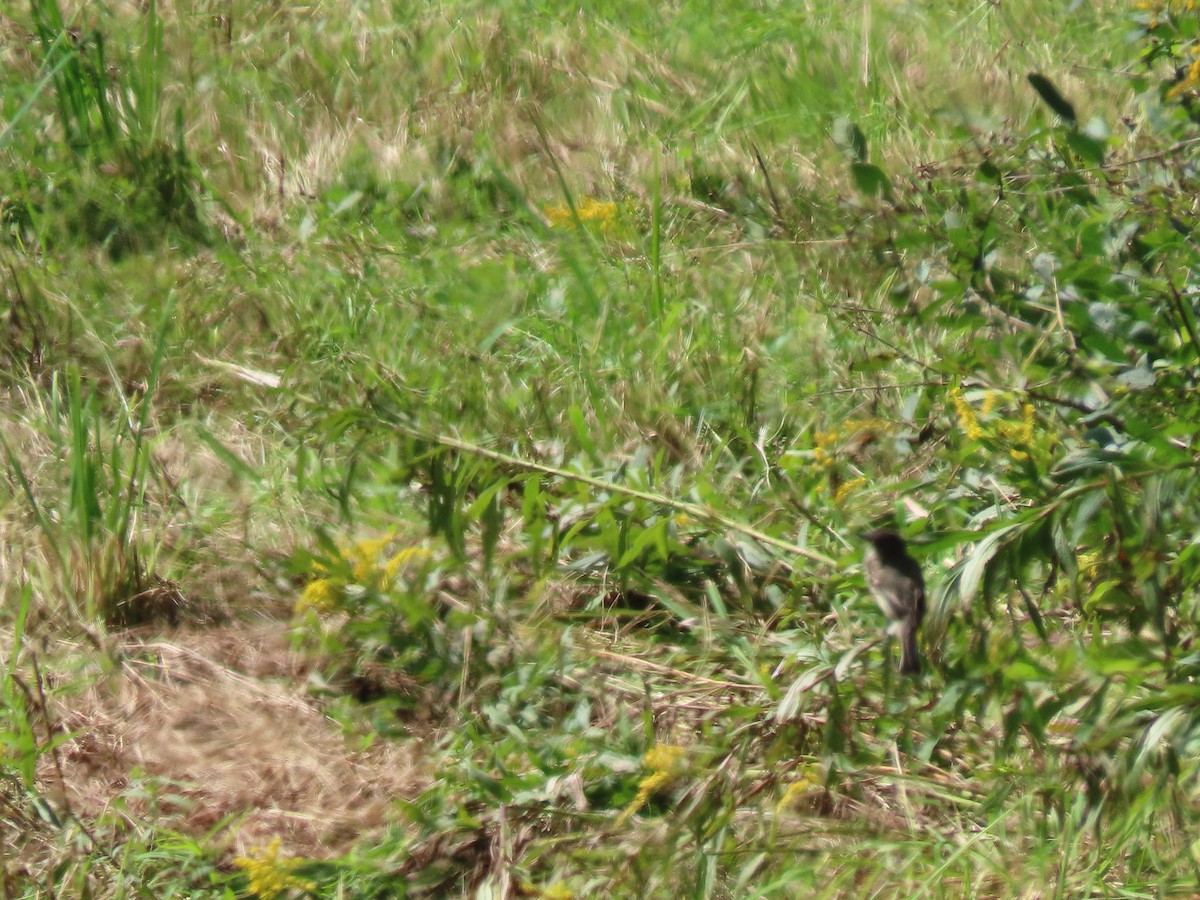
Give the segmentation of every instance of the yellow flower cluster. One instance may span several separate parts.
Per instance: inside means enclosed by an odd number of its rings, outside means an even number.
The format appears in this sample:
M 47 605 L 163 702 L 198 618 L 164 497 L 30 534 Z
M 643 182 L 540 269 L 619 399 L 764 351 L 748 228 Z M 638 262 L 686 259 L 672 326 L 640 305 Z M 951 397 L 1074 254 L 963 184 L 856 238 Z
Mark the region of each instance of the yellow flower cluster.
M 296 615 L 310 610 L 319 614 L 335 610 L 345 597 L 347 587 L 351 584 L 363 585 L 378 590 L 385 590 L 391 586 L 401 571 L 414 561 L 428 558 L 431 550 L 419 545 L 405 547 L 388 557 L 387 550 L 395 538 L 395 532 L 380 537 L 368 539 L 338 549 L 342 560 L 349 566 L 351 577 L 330 573 L 329 568 L 321 564 L 314 565 L 314 569 L 320 576 L 311 581 L 304 589 L 294 608 Z
M 310 582 L 304 589 L 294 606 L 294 613 L 301 614 L 310 610 L 317 613 L 327 613 L 336 608 L 342 596 L 341 588 L 334 579 L 326 578 L 319 578 Z
M 977 440 L 983 437 L 983 431 L 979 424 L 977 416 L 959 388 L 955 387 L 951 392 L 951 398 L 955 408 L 959 423 L 969 440 Z
M 776 814 L 780 813 L 790 807 L 798 800 L 821 788 L 821 776 L 813 768 L 809 767 L 794 781 L 788 787 L 776 807 Z
M 1025 449 L 1032 444 L 1034 437 L 1035 414 L 1033 404 L 1026 402 L 1021 405 L 1021 419 L 1014 422 L 1010 421 L 1002 422 L 1000 426 L 1000 433 L 1011 442 L 1010 454 L 1014 460 L 1024 460 L 1029 458 L 1029 452 Z
M 250 893 L 264 900 L 272 900 L 288 890 L 314 891 L 316 887 L 314 882 L 299 878 L 291 873 L 295 868 L 305 863 L 304 858 L 280 857 L 281 838 L 275 837 L 267 847 L 257 849 L 251 857 L 237 857 L 233 863 L 248 876 Z
M 1188 91 L 1200 89 L 1200 46 L 1192 46 L 1191 53 L 1193 59 L 1186 70 L 1183 78 L 1169 89 L 1166 95 L 1168 99 L 1173 99 Z
M 1200 0 L 1135 0 L 1134 9 L 1144 13 L 1150 13 L 1146 26 L 1150 32 L 1154 32 L 1173 17 L 1196 11 L 1200 4 Z M 1167 97 L 1173 98 L 1192 88 L 1200 86 L 1195 69 L 1190 66 L 1182 81 L 1173 86 L 1168 92 Z M 1193 57 L 1197 54 L 1197 48 L 1192 48 Z
M 1020 405 L 1020 419 L 1002 418 L 985 428 L 981 421 L 993 418 L 1000 400 L 1007 399 L 1003 391 L 986 391 L 983 396 L 978 415 L 959 387 L 951 389 L 951 397 L 960 426 L 969 440 L 993 439 L 1008 445 L 1009 455 L 1015 460 L 1021 461 L 1029 458 L 1029 450 L 1036 436 L 1035 427 L 1036 422 L 1035 409 L 1032 403 L 1025 402 Z M 1007 404 L 1001 410 L 1009 408 Z
M 842 503 L 847 497 L 867 484 L 867 478 L 860 476 L 849 480 L 839 485 L 834 492 L 834 502 L 838 504 Z
M 830 449 L 839 439 L 840 433 L 834 428 L 833 430 L 816 432 L 813 436 L 814 443 L 813 458 L 817 465 L 825 467 L 832 467 L 836 458 Z
M 597 226 L 601 232 L 609 232 L 618 220 L 618 206 L 615 202 L 598 200 L 584 196 L 575 205 L 575 213 L 581 223 Z M 575 218 L 569 205 L 547 205 L 543 211 L 553 228 L 574 225 Z
M 643 766 L 651 772 L 640 781 L 638 791 L 634 798 L 617 819 L 617 826 L 623 825 L 646 804 L 650 798 L 667 787 L 680 777 L 686 769 L 686 749 L 676 745 L 657 744 L 647 752 L 643 760 Z
M 1197 0 L 1137 0 L 1134 4 L 1135 9 L 1152 12 L 1156 14 L 1165 13 L 1194 11 L 1198 5 Z

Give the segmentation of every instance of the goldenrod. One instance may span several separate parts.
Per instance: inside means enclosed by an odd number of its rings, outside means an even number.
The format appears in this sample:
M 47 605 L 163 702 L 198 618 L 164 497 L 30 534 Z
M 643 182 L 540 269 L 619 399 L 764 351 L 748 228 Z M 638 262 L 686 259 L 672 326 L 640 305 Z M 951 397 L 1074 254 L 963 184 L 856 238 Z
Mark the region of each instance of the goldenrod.
M 263 900 L 272 900 L 288 890 L 313 891 L 316 887 L 314 882 L 296 877 L 291 871 L 297 867 L 304 864 L 305 860 L 301 858 L 280 857 L 281 838 L 277 836 L 266 847 L 257 849 L 253 856 L 235 858 L 234 864 L 245 872 L 249 881 L 249 891 Z

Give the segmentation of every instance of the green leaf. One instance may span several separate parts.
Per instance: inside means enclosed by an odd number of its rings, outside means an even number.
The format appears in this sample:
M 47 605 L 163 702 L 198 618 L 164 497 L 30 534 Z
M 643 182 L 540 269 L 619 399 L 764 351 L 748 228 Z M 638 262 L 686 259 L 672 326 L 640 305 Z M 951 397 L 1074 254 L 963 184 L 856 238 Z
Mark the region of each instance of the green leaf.
M 1087 163 L 1098 167 L 1103 163 L 1106 146 L 1106 142 L 1087 135 L 1079 131 L 1071 131 L 1067 136 L 1067 144 Z
M 1147 389 L 1153 386 L 1156 380 L 1154 371 L 1146 364 L 1140 364 L 1126 370 L 1118 376 L 1117 381 L 1132 391 L 1138 391 Z
M 894 352 L 883 352 L 852 361 L 850 365 L 850 370 L 859 373 L 880 371 L 891 368 L 895 363 L 898 357 Z
M 647 528 L 643 528 L 616 564 L 617 569 L 624 569 L 641 559 L 646 550 L 653 548 L 658 550 L 660 561 L 666 558 L 667 554 L 666 537 L 667 520 L 663 519 Z
M 874 165 L 860 162 L 856 162 L 851 164 L 851 173 L 857 187 L 864 194 L 872 197 L 883 196 L 891 199 L 892 193 L 890 181 L 885 173 L 878 167 Z
M 485 569 L 490 570 L 495 550 L 503 530 L 504 518 L 503 508 L 497 496 L 493 496 L 490 501 L 484 506 L 481 518 L 482 533 L 481 537 L 484 555 Z
M 1106 644 L 1096 641 L 1089 646 L 1086 656 L 1089 667 L 1097 674 L 1102 676 L 1127 675 L 1145 672 L 1152 672 L 1161 666 L 1145 645 L 1136 641 L 1128 641 Z
M 1044 667 L 1031 658 L 1024 657 L 1015 659 L 1004 668 L 1003 673 L 1005 680 L 1010 683 L 1021 683 L 1029 681 L 1044 681 L 1050 679 L 1051 673 Z
M 726 621 L 730 620 L 729 613 L 723 598 L 716 584 L 708 580 L 705 585 L 705 593 L 710 606 L 719 618 Z
M 232 470 L 243 476 L 258 481 L 259 473 L 239 456 L 228 448 L 206 428 L 202 425 L 196 425 L 196 436 L 212 450 L 214 454 Z
M 985 537 L 969 551 L 959 570 L 957 580 L 960 598 L 964 605 L 969 604 L 974 597 L 985 574 L 988 564 L 1001 547 L 1006 537 L 1022 525 L 1016 524 L 1001 528 Z
M 977 169 L 977 177 L 982 181 L 990 183 L 999 184 L 1002 182 L 1002 174 L 999 168 L 990 160 L 986 160 L 981 163 Z
M 1069 586 L 1074 590 L 1078 579 L 1078 562 L 1076 558 L 1074 545 L 1068 539 L 1061 515 L 1056 515 L 1051 531 L 1054 548 L 1055 558 L 1067 577 Z

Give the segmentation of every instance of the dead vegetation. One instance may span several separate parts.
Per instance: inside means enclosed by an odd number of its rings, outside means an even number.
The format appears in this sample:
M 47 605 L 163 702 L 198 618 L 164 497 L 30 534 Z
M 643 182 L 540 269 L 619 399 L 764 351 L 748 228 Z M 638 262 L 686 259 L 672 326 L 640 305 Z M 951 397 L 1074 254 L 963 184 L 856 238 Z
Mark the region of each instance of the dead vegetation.
M 325 716 L 306 691 L 307 662 L 290 649 L 285 624 L 269 623 L 251 627 L 242 625 L 119 639 L 113 649 L 118 662 L 80 691 L 56 691 L 47 708 L 52 727 L 69 737 L 54 751 L 42 756 L 38 776 L 63 807 L 83 819 L 115 829 L 144 827 L 147 823 L 209 840 L 229 858 L 281 835 L 288 853 L 318 859 L 336 855 L 388 824 L 395 800 L 413 797 L 430 778 L 409 746 L 383 742 L 357 750 L 336 722 Z

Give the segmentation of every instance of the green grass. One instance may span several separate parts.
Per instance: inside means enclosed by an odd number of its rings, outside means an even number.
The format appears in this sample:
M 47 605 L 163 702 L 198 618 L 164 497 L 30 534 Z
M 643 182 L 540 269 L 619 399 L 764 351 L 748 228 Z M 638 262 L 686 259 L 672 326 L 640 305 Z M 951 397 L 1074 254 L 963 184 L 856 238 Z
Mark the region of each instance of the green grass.
M 1153 896 L 1192 891 L 1197 880 L 1195 430 L 1194 83 L 1171 89 L 1200 28 L 1176 3 L 1149 17 L 1116 4 L 868 3 L 619 5 L 322 3 L 63 4 L 37 0 L 0 13 L 1 436 L 6 465 L 0 483 L 0 725 L 5 896 L 894 896 Z M 930 582 L 926 676 L 901 680 L 858 567 L 862 531 L 886 521 L 906 532 Z M 1071 122 L 1030 86 L 1040 72 L 1076 109 Z

